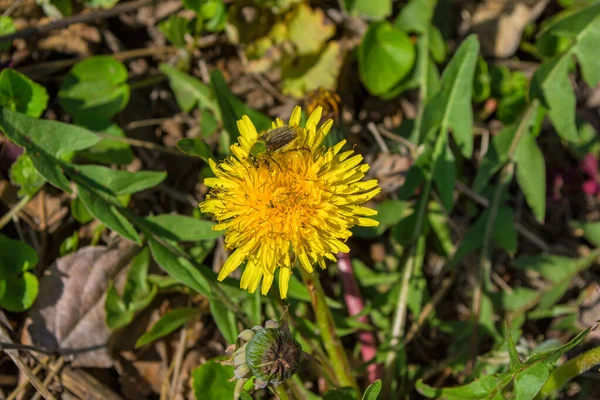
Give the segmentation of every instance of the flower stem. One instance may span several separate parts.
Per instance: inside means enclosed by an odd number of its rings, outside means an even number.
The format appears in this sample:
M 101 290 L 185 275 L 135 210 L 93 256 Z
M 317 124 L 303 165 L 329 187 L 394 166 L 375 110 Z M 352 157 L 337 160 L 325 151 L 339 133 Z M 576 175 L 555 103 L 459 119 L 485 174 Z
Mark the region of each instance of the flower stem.
M 332 315 L 326 303 L 326 297 L 317 275 L 309 272 L 305 271 L 303 267 L 299 267 L 304 281 L 309 291 L 312 305 L 325 349 L 330 359 L 339 386 L 349 386 L 358 389 L 357 383 L 352 373 L 352 370 L 346 353 L 335 331 L 335 327 Z
M 570 360 L 558 367 L 551 373 L 549 378 L 535 398 L 537 400 L 543 399 L 559 389 L 573 378 L 583 373 L 596 365 L 600 365 L 600 347 L 596 347 Z

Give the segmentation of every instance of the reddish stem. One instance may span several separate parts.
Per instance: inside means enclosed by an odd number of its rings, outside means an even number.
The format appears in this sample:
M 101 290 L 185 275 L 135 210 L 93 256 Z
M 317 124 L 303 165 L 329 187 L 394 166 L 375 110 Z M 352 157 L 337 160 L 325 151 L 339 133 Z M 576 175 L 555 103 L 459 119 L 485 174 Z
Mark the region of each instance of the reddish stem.
M 345 253 L 338 253 L 338 267 L 341 274 L 344 291 L 344 299 L 350 315 L 353 316 L 362 312 L 364 308 L 364 303 L 353 272 L 349 255 Z M 364 362 L 369 362 L 373 360 L 376 355 L 377 348 L 376 339 L 372 332 L 361 330 L 359 333 L 359 341 L 361 344 L 361 357 Z M 369 384 L 380 378 L 381 374 L 381 364 L 371 363 L 367 368 Z M 359 322 L 364 323 L 369 323 L 369 318 L 365 315 L 357 317 Z

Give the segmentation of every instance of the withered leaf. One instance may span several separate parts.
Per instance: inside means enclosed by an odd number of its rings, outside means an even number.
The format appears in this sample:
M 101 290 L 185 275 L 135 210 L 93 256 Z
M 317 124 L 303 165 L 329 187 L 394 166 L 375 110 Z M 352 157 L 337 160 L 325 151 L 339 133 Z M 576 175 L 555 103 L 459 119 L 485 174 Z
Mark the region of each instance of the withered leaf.
M 123 243 L 117 247 L 90 246 L 81 249 L 74 253 L 58 259 L 51 265 L 40 281 L 39 296 L 29 314 L 27 328 L 33 344 L 55 351 L 71 360 L 74 366 L 104 368 L 112 367 L 112 361 L 107 346 L 110 336 L 110 331 L 107 325 L 104 305 L 106 290 L 110 281 L 116 278 L 117 274 L 126 267 L 139 248 L 129 243 Z

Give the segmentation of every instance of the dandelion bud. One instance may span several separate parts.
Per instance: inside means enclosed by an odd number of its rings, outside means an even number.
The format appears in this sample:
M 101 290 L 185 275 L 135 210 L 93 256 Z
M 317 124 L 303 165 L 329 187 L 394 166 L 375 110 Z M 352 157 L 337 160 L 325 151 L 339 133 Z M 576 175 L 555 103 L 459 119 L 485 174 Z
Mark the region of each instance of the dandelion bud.
M 266 322 L 264 327 L 258 326 L 243 331 L 239 334 L 235 345 L 230 346 L 226 351 L 230 356 L 229 360 L 222 362 L 226 365 L 231 365 L 235 367 L 233 380 L 237 380 L 234 396 L 234 400 L 239 398 L 244 385 L 251 377 L 255 377 L 255 388 L 264 388 L 270 385 L 275 387 L 295 374 L 298 368 L 303 355 L 309 359 L 314 360 L 312 356 L 302 352 L 302 347 L 293 337 L 290 332 L 280 327 L 278 322 L 271 320 Z

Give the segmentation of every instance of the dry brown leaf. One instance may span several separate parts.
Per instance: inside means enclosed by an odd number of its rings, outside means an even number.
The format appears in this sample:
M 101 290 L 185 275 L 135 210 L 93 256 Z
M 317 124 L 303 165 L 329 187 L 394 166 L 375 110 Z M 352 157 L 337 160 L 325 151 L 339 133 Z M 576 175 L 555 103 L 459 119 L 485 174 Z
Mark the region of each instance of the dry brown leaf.
M 39 297 L 31 310 L 26 324 L 32 343 L 50 350 L 58 352 L 71 360 L 74 366 L 105 368 L 112 366 L 112 360 L 107 347 L 110 336 L 110 331 L 106 324 L 104 306 L 106 290 L 110 281 L 126 266 L 137 251 L 137 247 L 126 242 L 118 247 L 85 247 L 70 255 L 58 259 L 53 263 L 40 281 Z

